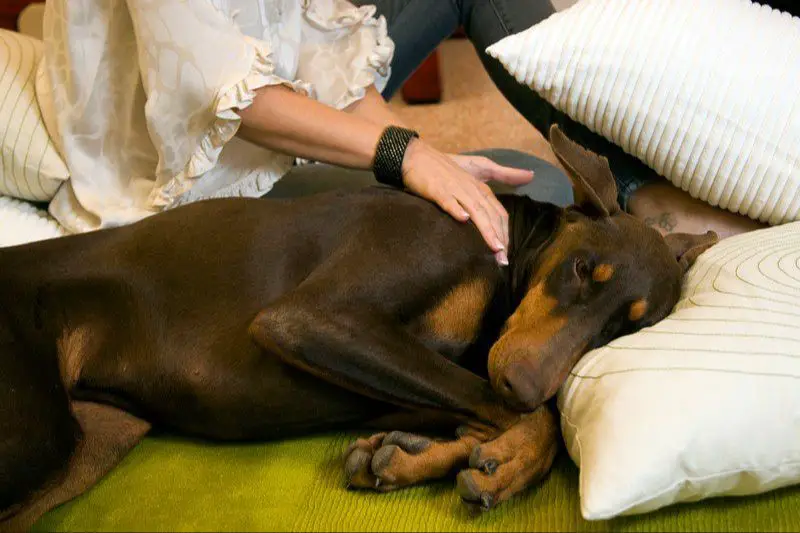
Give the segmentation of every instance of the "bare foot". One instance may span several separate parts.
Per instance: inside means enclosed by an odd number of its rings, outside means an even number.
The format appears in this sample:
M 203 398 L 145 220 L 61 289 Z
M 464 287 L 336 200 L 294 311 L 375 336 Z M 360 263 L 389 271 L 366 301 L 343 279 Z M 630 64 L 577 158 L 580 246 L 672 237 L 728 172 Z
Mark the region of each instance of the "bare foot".
M 720 208 L 714 207 L 700 200 L 692 198 L 689 194 L 666 181 L 647 184 L 635 192 L 629 201 L 629 212 L 666 236 L 669 233 L 687 233 L 700 234 L 711 230 L 716 232 L 721 239 L 746 232 L 769 227 L 744 215 L 739 215 Z

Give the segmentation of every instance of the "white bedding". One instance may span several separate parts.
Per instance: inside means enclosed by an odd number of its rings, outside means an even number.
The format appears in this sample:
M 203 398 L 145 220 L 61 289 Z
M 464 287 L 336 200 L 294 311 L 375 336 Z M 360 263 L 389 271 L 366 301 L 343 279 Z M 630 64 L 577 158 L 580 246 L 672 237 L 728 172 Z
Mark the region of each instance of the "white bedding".
M 0 196 L 0 247 L 6 247 L 63 236 L 68 233 L 44 210 L 37 208 L 34 204 L 4 196 Z

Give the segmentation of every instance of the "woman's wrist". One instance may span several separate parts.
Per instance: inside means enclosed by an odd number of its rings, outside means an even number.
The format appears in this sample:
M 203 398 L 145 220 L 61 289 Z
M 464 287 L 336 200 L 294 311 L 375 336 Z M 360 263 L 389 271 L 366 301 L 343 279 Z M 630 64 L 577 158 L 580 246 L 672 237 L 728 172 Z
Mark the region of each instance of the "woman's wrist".
M 419 138 L 418 133 L 412 130 L 391 125 L 384 129 L 377 143 L 373 163 L 373 172 L 377 181 L 381 183 L 399 188 L 404 188 L 404 174 L 403 167 L 407 157 L 409 147 Z

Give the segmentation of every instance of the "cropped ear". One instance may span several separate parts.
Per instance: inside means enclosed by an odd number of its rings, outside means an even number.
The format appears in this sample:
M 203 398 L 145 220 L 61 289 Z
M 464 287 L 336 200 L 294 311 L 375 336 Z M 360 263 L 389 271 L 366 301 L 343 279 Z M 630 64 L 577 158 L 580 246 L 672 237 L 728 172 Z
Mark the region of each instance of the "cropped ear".
M 678 233 L 668 234 L 664 239 L 681 267 L 684 273 L 692 266 L 701 254 L 719 241 L 718 235 L 711 230 L 704 234 L 696 234 Z
M 575 204 L 581 207 L 593 209 L 603 216 L 609 216 L 613 215 L 621 210 L 617 200 L 617 189 L 616 182 L 606 158 L 586 149 L 569 139 L 556 125 L 552 125 L 549 132 L 549 139 L 554 153 L 567 170 L 573 185 Z

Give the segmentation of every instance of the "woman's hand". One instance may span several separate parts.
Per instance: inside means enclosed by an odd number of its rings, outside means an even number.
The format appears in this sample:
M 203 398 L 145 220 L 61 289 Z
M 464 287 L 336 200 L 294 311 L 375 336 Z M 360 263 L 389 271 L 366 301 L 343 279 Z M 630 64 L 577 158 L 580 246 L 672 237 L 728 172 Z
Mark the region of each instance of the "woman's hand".
M 502 166 L 488 158 L 483 156 L 463 155 L 449 154 L 449 157 L 455 161 L 460 167 L 469 173 L 474 177 L 484 182 L 492 181 L 496 181 L 516 186 L 524 185 L 532 180 L 534 174 L 533 171 Z
M 501 265 L 507 265 L 508 229 L 508 213 L 485 182 L 492 180 L 517 186 L 529 182 L 533 176 L 533 172 L 503 167 L 484 157 L 443 154 L 416 138 L 409 145 L 404 158 L 402 167 L 405 186 L 412 192 L 435 203 L 456 219 L 463 222 L 473 221 Z
M 369 88 L 365 97 L 343 112 L 294 92 L 286 87 L 276 85 L 259 88 L 251 106 L 239 111 L 243 123 L 237 134 L 249 141 L 281 153 L 350 168 L 372 169 L 376 146 L 386 126 L 390 124 L 402 125 L 374 87 Z M 503 167 L 483 157 L 447 155 L 416 139 L 408 145 L 402 168 L 404 183 L 411 192 L 436 203 L 459 221 L 472 220 L 501 264 L 507 264 L 508 230 L 508 215 L 485 182 L 492 180 L 518 186 L 531 180 L 533 173 Z

